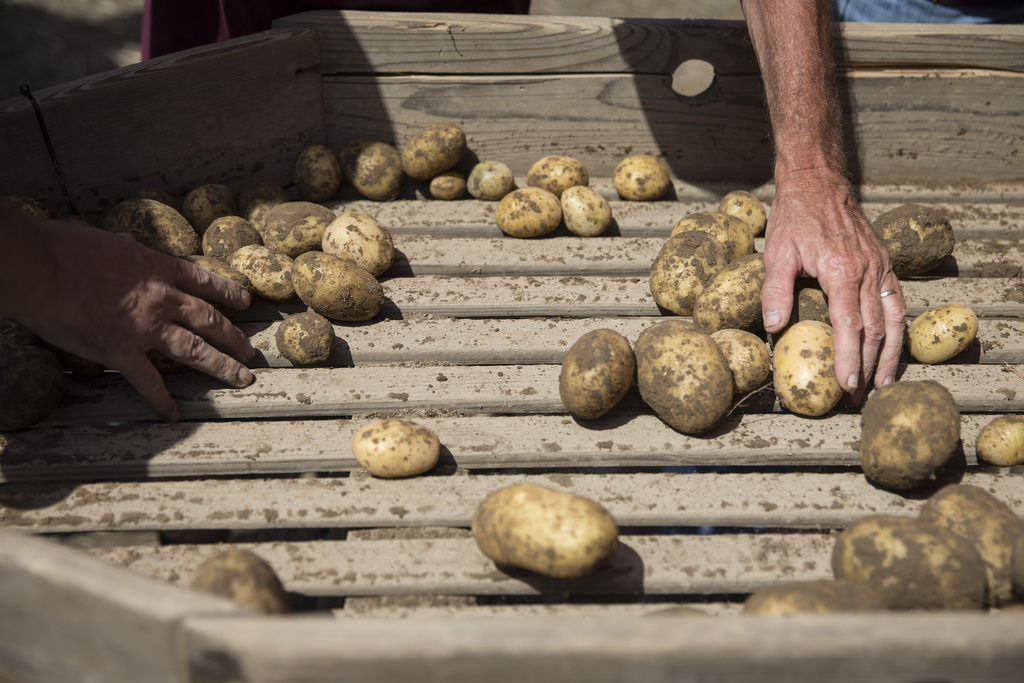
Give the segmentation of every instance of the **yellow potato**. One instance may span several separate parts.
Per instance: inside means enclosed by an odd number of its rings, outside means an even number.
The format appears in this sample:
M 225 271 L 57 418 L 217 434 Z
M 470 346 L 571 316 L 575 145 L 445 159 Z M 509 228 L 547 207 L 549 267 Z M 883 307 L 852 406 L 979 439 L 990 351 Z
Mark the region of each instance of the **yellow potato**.
M 203 234 L 201 242 L 203 255 L 214 258 L 225 259 L 240 248 L 252 244 L 263 244 L 262 238 L 259 232 L 251 222 L 239 216 L 226 216 L 214 220 Z
M 293 259 L 262 245 L 247 245 L 237 250 L 229 256 L 228 262 L 231 267 L 248 277 L 256 294 L 271 301 L 286 301 L 295 297 L 295 292 L 292 280 Z
M 560 202 L 564 222 L 569 231 L 578 236 L 596 236 L 604 233 L 612 223 L 612 212 L 609 204 L 598 192 L 585 185 L 577 185 L 566 189 L 561 193 Z
M 387 229 L 371 216 L 363 213 L 341 213 L 327 227 L 323 234 L 321 245 L 323 252 L 349 260 L 366 269 L 374 276 L 381 276 L 392 264 L 395 252 L 392 236 Z
M 428 180 L 451 168 L 460 161 L 466 150 L 467 144 L 465 133 L 457 124 L 449 122 L 440 122 L 428 125 L 416 133 L 409 141 L 401 155 L 402 164 L 405 174 L 417 180 Z
M 563 403 L 573 416 L 583 419 L 595 419 L 605 414 L 623 398 L 631 386 L 635 372 L 635 358 L 628 340 L 619 333 L 609 329 L 597 329 L 583 334 L 567 351 L 562 362 L 559 381 L 559 392 Z
M 238 215 L 238 206 L 237 197 L 233 190 L 222 184 L 210 183 L 191 190 L 185 197 L 182 203 L 181 213 L 193 227 L 197 234 L 201 236 L 212 222 L 217 218 L 232 215 Z
M 1011 467 L 1024 464 L 1024 416 L 1016 414 L 1009 414 L 996 417 L 980 430 L 976 443 L 976 454 L 980 461 L 998 467 Z
M 335 218 L 334 211 L 321 205 L 305 201 L 285 202 L 276 206 L 267 214 L 262 231 L 263 243 L 268 247 L 293 258 L 311 250 L 320 249 L 325 231 Z
M 737 218 L 720 212 L 699 212 L 690 214 L 676 222 L 669 237 L 674 237 L 685 231 L 699 231 L 707 233 L 719 241 L 725 249 L 727 257 L 729 262 L 753 252 L 754 241 L 748 225 Z
M 542 236 L 554 230 L 560 224 L 562 216 L 558 197 L 548 191 L 534 187 L 527 187 L 513 191 L 501 199 L 495 211 L 495 220 L 498 227 L 507 235 L 519 238 L 529 238 Z
M 836 406 L 843 395 L 843 391 L 835 375 L 833 334 L 831 326 L 815 321 L 803 321 L 790 327 L 780 338 L 773 349 L 774 374 L 773 380 L 776 393 L 783 407 L 797 414 L 808 416 L 821 416 Z
M 346 177 L 360 194 L 369 199 L 376 201 L 389 201 L 397 198 L 401 191 L 405 175 L 402 166 L 402 157 L 394 147 L 384 142 L 373 140 L 363 137 L 349 139 L 339 153 L 339 160 Z
M 150 199 L 158 201 L 178 210 L 178 203 L 170 193 L 162 188 L 150 186 L 144 186 L 136 189 L 125 198 L 130 199 Z
M 749 331 L 727 328 L 712 333 L 711 337 L 718 345 L 726 358 L 733 377 L 733 395 L 747 394 L 763 385 L 771 373 L 771 354 L 765 342 Z
M 705 284 L 693 307 L 693 320 L 700 328 L 709 333 L 728 328 L 748 330 L 761 329 L 762 314 L 761 305 L 761 289 L 764 283 L 765 271 L 763 256 L 759 254 L 749 254 L 735 259 L 718 271 L 710 281 Z
M 652 263 L 649 284 L 652 295 L 659 306 L 678 315 L 691 315 L 695 305 L 705 286 L 728 263 L 725 251 L 718 241 L 706 233 L 694 231 L 681 234 L 666 241 Z
M 383 478 L 394 478 L 418 475 L 430 470 L 437 463 L 440 452 L 440 442 L 435 433 L 428 428 L 411 421 L 396 419 L 382 419 L 363 427 L 355 434 L 352 444 L 353 453 L 361 467 L 375 476 Z
M 243 186 L 238 195 L 239 215 L 252 223 L 257 230 L 261 230 L 266 216 L 273 207 L 288 201 L 288 196 L 279 183 L 264 177 L 254 177 Z
M 282 614 L 291 611 L 291 600 L 277 575 L 269 564 L 253 552 L 238 548 L 231 548 L 218 551 L 203 562 L 192 577 L 190 587 L 194 590 L 226 598 L 263 614 Z
M 527 175 L 527 186 L 537 187 L 549 191 L 557 197 L 561 197 L 563 191 L 571 187 L 580 186 L 587 186 L 589 182 L 589 173 L 580 161 L 570 157 L 557 155 L 543 157 L 535 162 L 530 168 Z
M 295 365 L 311 365 L 325 362 L 329 359 L 336 338 L 333 325 L 323 316 L 313 311 L 307 311 L 288 316 L 278 327 L 275 336 L 276 345 L 282 356 Z
M 498 201 L 515 189 L 515 181 L 513 172 L 507 165 L 499 161 L 484 161 L 475 165 L 471 170 L 467 180 L 467 190 L 471 196 L 477 199 L 492 201 Z
M 295 258 L 292 274 L 293 285 L 300 299 L 313 310 L 332 320 L 347 322 L 358 322 L 371 319 L 378 313 L 384 302 L 383 288 L 371 273 L 351 261 L 317 251 L 309 251 Z
M 482 553 L 499 565 L 510 565 L 557 578 L 574 578 L 590 574 L 616 551 L 618 544 L 618 528 L 612 516 L 598 503 L 584 497 L 533 484 L 516 484 L 493 493 L 478 506 L 471 523 L 474 538 Z
M 446 201 L 452 201 L 461 198 L 466 192 L 467 185 L 465 176 L 460 171 L 450 170 L 441 173 L 434 177 L 430 180 L 429 189 L 430 195 L 436 199 Z
M 625 158 L 619 162 L 613 172 L 613 185 L 621 198 L 626 200 L 645 201 L 651 201 L 659 199 L 666 195 L 673 183 L 667 167 L 661 159 L 649 154 L 636 154 Z
M 928 364 L 939 363 L 950 359 L 963 351 L 976 339 L 978 331 L 978 318 L 968 306 L 957 304 L 945 304 L 930 309 L 916 318 L 910 325 L 907 334 L 907 345 L 912 356 L 920 362 Z
M 735 217 L 748 225 L 753 236 L 757 236 L 763 233 L 766 227 L 767 215 L 763 204 L 756 196 L 749 192 L 740 190 L 727 193 L 720 201 L 718 211 Z
M 824 614 L 854 612 L 883 611 L 889 609 L 880 594 L 867 583 L 848 580 L 808 580 L 804 581 L 789 581 L 773 584 L 757 590 L 744 601 L 743 613 L 749 615 L 772 616 L 789 616 L 801 614 Z
M 333 198 L 341 187 L 343 175 L 337 155 L 329 147 L 319 144 L 313 144 L 304 148 L 299 154 L 293 166 L 293 181 L 300 197 L 307 202 L 324 202 Z
M 104 219 L 104 228 L 113 232 L 127 233 L 145 246 L 173 256 L 184 257 L 198 253 L 200 246 L 200 236 L 185 217 L 166 204 L 150 199 L 130 199 L 121 202 L 112 207 Z

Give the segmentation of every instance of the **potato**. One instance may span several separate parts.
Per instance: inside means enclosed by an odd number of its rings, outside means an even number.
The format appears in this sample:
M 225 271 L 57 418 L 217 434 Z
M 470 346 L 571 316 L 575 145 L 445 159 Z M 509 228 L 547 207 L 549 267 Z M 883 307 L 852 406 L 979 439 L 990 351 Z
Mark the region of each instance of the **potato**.
M 944 210 L 915 204 L 904 204 L 879 216 L 870 224 L 874 233 L 887 249 L 893 271 L 900 278 L 927 272 L 952 253 L 955 241 L 952 227 Z
M 393 146 L 386 143 L 363 137 L 357 137 L 349 140 L 339 152 L 339 159 L 346 177 L 360 194 L 369 199 L 376 201 L 389 201 L 395 199 L 401 192 L 404 176 L 401 156 Z
M 144 186 L 136 189 L 125 198 L 131 199 L 151 199 L 165 204 L 177 210 L 179 204 L 169 192 L 159 187 L 148 186 Z
M 386 272 L 393 262 L 395 251 L 392 237 L 388 230 L 371 216 L 363 213 L 341 213 L 327 227 L 321 241 L 322 251 L 349 260 L 366 269 L 374 276 L 379 276 Z
M 765 277 L 764 257 L 759 254 L 747 254 L 732 261 L 722 268 L 704 286 L 694 305 L 692 314 L 695 323 L 706 332 L 711 333 L 728 328 L 748 330 L 762 329 L 761 291 Z
M 681 234 L 666 241 L 652 263 L 649 286 L 656 303 L 661 307 L 678 315 L 691 315 L 697 300 L 706 284 L 728 263 L 724 248 L 712 237 L 706 233 L 693 231 Z
M 719 241 L 725 249 L 727 257 L 729 262 L 753 252 L 754 242 L 753 237 L 747 225 L 739 219 L 724 213 L 714 212 L 696 212 L 688 215 L 676 222 L 669 237 L 674 237 L 685 231 L 699 231 L 707 233 Z
M 511 169 L 505 164 L 499 161 L 483 161 L 475 165 L 471 170 L 467 180 L 467 190 L 471 196 L 477 199 L 492 201 L 497 201 L 515 189 L 514 175 Z
M 1015 598 L 1024 601 L 1024 536 L 1019 536 L 1015 541 L 1011 553 L 1010 576 Z
M 635 358 L 628 340 L 616 331 L 609 329 L 597 329 L 584 334 L 572 345 L 563 358 L 559 380 L 559 391 L 563 404 L 573 416 L 583 419 L 595 419 L 605 414 L 623 398 L 631 386 L 635 372 Z
M 237 197 L 233 190 L 222 184 L 210 183 L 193 189 L 185 197 L 182 203 L 181 214 L 185 217 L 195 230 L 200 237 L 216 218 L 232 215 L 238 215 L 238 204 Z
M 429 187 L 429 193 L 433 198 L 444 201 L 451 201 L 459 199 L 466 193 L 467 184 L 465 175 L 458 171 L 450 170 L 441 173 L 430 180 Z
M 585 237 L 602 235 L 612 223 L 612 213 L 609 204 L 598 192 L 587 186 L 577 185 L 566 189 L 561 193 L 560 202 L 563 219 L 568 230 L 576 235 Z
M 510 565 L 555 578 L 576 578 L 592 573 L 600 564 L 613 555 L 618 545 L 618 527 L 611 515 L 598 503 L 584 497 L 538 485 L 524 483 L 506 487 L 488 496 L 478 507 L 472 519 L 471 527 L 474 538 L 482 553 L 499 565 Z
M 0 351 L 0 431 L 13 431 L 25 429 L 45 419 L 61 402 L 64 392 L 64 374 L 56 353 L 42 346 L 19 346 Z
M 975 486 L 963 485 L 951 485 L 945 487 L 928 499 L 922 507 L 919 518 L 922 522 L 946 528 L 969 540 L 977 550 L 985 567 L 987 583 L 987 604 L 996 607 L 1010 603 L 1013 599 L 1013 590 L 1010 571 L 1012 549 L 1018 538 L 1024 537 L 1024 523 L 1008 505 L 985 490 Z
M 311 365 L 326 362 L 330 356 L 335 340 L 334 326 L 323 316 L 313 311 L 308 311 L 288 316 L 279 326 L 275 335 L 276 346 L 281 355 L 295 365 Z
M 959 445 L 961 419 L 955 400 L 947 389 L 934 380 L 906 381 L 896 382 L 871 393 L 862 410 L 859 448 L 861 467 L 868 479 L 882 487 L 899 490 L 916 488 L 926 483 L 952 456 Z
M 86 377 L 98 376 L 106 371 L 105 366 L 72 353 L 54 346 L 46 346 L 56 354 L 59 362 L 63 369 L 67 372 L 76 375 Z
M 1008 414 L 996 417 L 983 427 L 978 435 L 976 443 L 976 455 L 981 463 L 1001 467 L 1011 467 L 1024 464 L 1024 416 L 1016 414 Z
M 269 178 L 255 177 L 246 182 L 240 191 L 238 197 L 239 215 L 252 223 L 257 230 L 261 230 L 266 216 L 273 207 L 288 201 L 288 197 L 282 186 Z
M 333 211 L 321 205 L 304 201 L 296 201 L 277 205 L 267 214 L 262 231 L 263 242 L 267 247 L 286 255 L 293 259 L 307 251 L 320 249 L 325 230 L 336 217 Z
M 9 195 L 5 196 L 0 196 L 0 206 L 5 206 L 26 216 L 34 220 L 44 221 L 53 217 L 44 203 L 36 199 L 29 197 L 17 195 Z
M 857 612 L 886 611 L 888 607 L 880 594 L 869 584 L 858 581 L 838 580 L 819 580 L 789 581 L 770 585 L 757 590 L 746 599 L 743 606 L 743 614 L 766 616 L 789 616 L 801 614 L 824 614 Z
M 229 257 L 228 262 L 231 267 L 248 277 L 256 294 L 272 301 L 286 301 L 295 297 L 295 291 L 292 278 L 294 260 L 263 245 L 247 245 L 237 250 Z
M 201 241 L 203 256 L 225 259 L 240 248 L 252 244 L 264 244 L 260 233 L 251 222 L 239 216 L 226 216 L 214 220 L 203 234 Z
M 733 395 L 739 395 L 750 393 L 764 384 L 771 372 L 771 355 L 765 342 L 749 331 L 727 328 L 712 333 L 711 337 L 716 342 L 726 358 L 733 377 Z
M 7 350 L 11 350 L 23 346 L 35 346 L 42 345 L 42 340 L 34 333 L 26 327 L 12 318 L 4 316 L 0 316 L 0 355 Z
M 560 198 L 564 190 L 576 186 L 587 186 L 589 182 L 589 173 L 580 161 L 571 157 L 554 155 L 543 157 L 532 164 L 527 175 L 527 185 L 540 188 L 548 191 Z
M 451 168 L 460 161 L 466 151 L 467 145 L 465 133 L 456 123 L 440 122 L 428 125 L 419 131 L 410 139 L 401 155 L 402 167 L 406 175 L 417 180 L 428 180 Z
M 514 190 L 500 200 L 495 212 L 495 220 L 498 227 L 507 235 L 519 238 L 539 237 L 552 231 L 560 224 L 562 216 L 559 200 L 554 194 L 536 187 L 529 187 Z
M 190 585 L 193 590 L 226 598 L 263 614 L 282 614 L 291 611 L 291 599 L 271 566 L 256 554 L 244 549 L 230 548 L 215 553 L 202 563 L 191 578 Z
M 130 199 L 121 202 L 112 207 L 104 219 L 104 228 L 113 232 L 127 233 L 145 246 L 173 256 L 184 257 L 198 253 L 200 248 L 200 236 L 184 216 L 166 204 L 150 199 Z
M 773 382 L 777 396 L 783 407 L 797 414 L 816 417 L 823 415 L 836 406 L 844 393 L 835 375 L 833 334 L 831 326 L 815 321 L 803 321 L 791 326 L 776 343 L 773 350 Z
M 748 225 L 753 236 L 761 235 L 765 230 L 767 219 L 765 207 L 756 196 L 749 192 L 741 190 L 728 192 L 720 201 L 718 211 L 740 219 Z
M 354 263 L 323 252 L 311 251 L 296 257 L 293 268 L 293 282 L 295 290 L 301 300 L 313 310 L 332 320 L 352 322 L 367 321 L 378 313 L 384 302 L 383 289 L 371 273 Z
M 726 415 L 731 406 L 733 381 L 728 362 L 717 343 L 708 335 L 686 321 L 671 319 L 656 324 L 641 332 L 634 347 L 637 370 L 637 383 L 642 398 L 662 420 L 678 431 L 689 434 L 701 433 L 710 430 Z
M 662 198 L 668 191 L 672 184 L 671 178 L 667 167 L 663 161 L 651 154 L 637 154 L 626 157 L 619 162 L 613 172 L 613 185 L 621 198 L 626 200 L 645 201 L 652 201 Z
M 428 428 L 411 421 L 398 419 L 383 419 L 365 426 L 358 430 L 352 441 L 352 451 L 361 467 L 373 475 L 382 478 L 392 478 L 412 476 L 424 473 L 433 468 L 439 459 L 440 443 L 435 433 Z
M 978 331 L 978 318 L 968 306 L 957 304 L 945 304 L 930 309 L 914 319 L 907 332 L 907 346 L 912 356 L 920 362 L 928 364 L 940 363 L 950 359 L 963 351 L 976 339 Z
M 333 198 L 341 187 L 343 176 L 339 160 L 333 150 L 323 144 L 311 144 L 300 151 L 293 165 L 293 181 L 300 198 L 309 202 L 325 202 Z
M 835 578 L 865 582 L 880 594 L 889 608 L 899 610 L 980 609 L 984 604 L 986 583 L 984 565 L 977 551 L 969 541 L 948 529 L 905 517 L 879 515 L 860 519 L 843 530 L 836 539 L 831 560 Z

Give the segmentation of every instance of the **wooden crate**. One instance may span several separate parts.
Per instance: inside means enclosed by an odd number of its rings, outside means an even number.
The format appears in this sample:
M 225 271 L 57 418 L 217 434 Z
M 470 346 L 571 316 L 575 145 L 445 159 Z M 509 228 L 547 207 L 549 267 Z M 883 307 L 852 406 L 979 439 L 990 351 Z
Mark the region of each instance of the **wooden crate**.
M 1024 621 L 1013 614 L 885 614 L 770 619 L 738 616 L 742 598 L 760 586 L 791 579 L 828 578 L 834 532 L 868 513 L 915 514 L 925 496 L 901 496 L 869 486 L 858 469 L 859 415 L 847 406 L 817 420 L 780 411 L 769 389 L 748 398 L 710 435 L 685 436 L 663 425 L 632 392 L 612 414 L 590 423 L 568 417 L 556 391 L 561 355 L 586 330 L 610 326 L 631 338 L 661 318 L 646 285 L 651 260 L 678 217 L 712 207 L 725 189 L 748 188 L 771 200 L 770 146 L 756 64 L 742 23 L 320 12 L 281 20 L 272 31 L 128 67 L 36 94 L 74 204 L 94 215 L 142 183 L 182 192 L 206 181 L 237 185 L 259 173 L 288 185 L 292 159 L 310 141 L 339 146 L 351 135 L 368 135 L 401 145 L 421 126 L 441 119 L 460 122 L 477 157 L 504 160 L 520 175 L 545 153 L 575 155 L 611 201 L 618 224 L 609 236 L 585 240 L 561 232 L 535 242 L 505 239 L 493 224 L 493 203 L 427 201 L 412 183 L 401 201 L 377 204 L 346 195 L 331 208 L 371 212 L 392 231 L 400 256 L 383 282 L 389 303 L 372 323 L 335 326 L 339 339 L 328 368 L 293 368 L 278 355 L 272 338 L 279 320 L 302 306 L 256 303 L 238 322 L 261 351 L 255 386 L 235 391 L 194 373 L 166 377 L 184 417 L 178 425 L 160 424 L 118 376 L 69 378 L 67 400 L 45 424 L 0 439 L 0 681 L 204 681 L 451 680 L 835 681 L 1014 680 L 1024 665 Z M 979 468 L 973 451 L 977 432 L 996 414 L 1021 412 L 1024 401 L 1023 167 L 1019 162 L 1024 104 L 1024 29 L 1001 27 L 844 26 L 840 64 L 853 159 L 869 218 L 908 200 L 947 208 L 959 240 L 955 252 L 935 273 L 903 282 L 911 316 L 944 302 L 968 303 L 982 316 L 979 343 L 946 365 L 902 365 L 905 379 L 936 378 L 954 392 L 963 415 L 963 461 L 942 480 L 978 484 L 1024 512 L 1022 473 Z M 608 507 L 622 528 L 622 549 L 598 575 L 571 582 L 502 571 L 480 554 L 466 530 L 477 503 L 502 485 L 528 480 L 590 496 Z M 209 537 L 256 550 L 276 568 L 303 611 L 286 617 L 263 617 L 181 587 L 209 552 Z M 353 430 L 380 414 L 408 415 L 435 430 L 444 445 L 441 464 L 428 476 L 392 482 L 363 475 L 350 452 Z M 67 210 L 29 101 L 19 98 L 0 103 L 0 188 Z M 674 200 L 642 204 L 616 201 L 608 178 L 619 158 L 640 150 L 662 154 L 674 172 Z M 672 91 L 672 72 L 685 59 L 706 59 L 717 71 L 711 90 L 689 98 Z M 645 617 L 675 603 L 698 605 L 714 618 Z M 74 539 L 74 549 L 40 539 Z

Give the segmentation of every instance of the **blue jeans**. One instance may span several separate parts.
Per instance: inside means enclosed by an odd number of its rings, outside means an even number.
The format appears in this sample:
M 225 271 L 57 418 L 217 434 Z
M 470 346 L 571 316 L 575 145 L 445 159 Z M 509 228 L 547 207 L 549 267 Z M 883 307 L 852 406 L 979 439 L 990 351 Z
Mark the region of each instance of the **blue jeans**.
M 965 23 L 972 24 L 995 23 L 1024 23 L 1024 2 L 1013 4 L 968 5 L 956 7 L 941 5 L 928 0 L 833 0 L 833 12 L 835 20 L 847 22 L 918 23 Z

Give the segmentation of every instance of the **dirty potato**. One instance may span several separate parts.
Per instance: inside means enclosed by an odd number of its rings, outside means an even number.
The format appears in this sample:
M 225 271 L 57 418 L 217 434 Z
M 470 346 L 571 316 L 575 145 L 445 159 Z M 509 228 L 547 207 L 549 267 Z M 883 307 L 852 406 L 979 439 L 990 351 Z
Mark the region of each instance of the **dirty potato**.
M 573 416 L 583 419 L 595 419 L 605 414 L 623 398 L 631 386 L 635 372 L 635 360 L 632 349 L 627 339 L 612 329 L 597 329 L 584 334 L 572 345 L 563 358 L 559 380 L 559 391 L 563 404 Z
M 293 259 L 263 245 L 247 245 L 234 252 L 227 260 L 230 266 L 248 278 L 256 295 L 272 301 L 286 301 L 295 297 L 295 292 L 292 279 Z
M 265 561 L 253 552 L 238 547 L 218 551 L 207 559 L 197 568 L 190 581 L 190 587 L 194 590 L 228 599 L 263 614 L 283 614 L 291 611 L 291 599 L 273 568 Z
M 666 195 L 671 187 L 672 183 L 668 168 L 662 160 L 650 154 L 637 154 L 626 157 L 619 162 L 613 172 L 613 185 L 621 198 L 625 200 L 644 201 L 655 201 Z
M 462 173 L 455 170 L 450 170 L 441 173 L 431 179 L 429 185 L 429 193 L 433 198 L 444 201 L 453 201 L 459 199 L 465 195 L 467 187 L 466 176 Z
M 341 213 L 327 227 L 323 234 L 321 243 L 322 251 L 353 262 L 369 271 L 373 276 L 379 276 L 386 272 L 393 262 L 395 250 L 391 233 L 373 217 L 363 213 Z
M 352 447 L 353 453 L 361 467 L 376 477 L 391 478 L 414 476 L 428 471 L 437 463 L 440 453 L 440 442 L 435 433 L 427 427 L 408 420 L 394 419 L 383 419 L 360 428 L 353 438 Z
M 637 384 L 641 397 L 663 421 L 678 431 L 689 434 L 706 432 L 716 425 L 727 413 L 731 406 L 733 381 L 728 362 L 717 343 L 708 335 L 689 322 L 670 319 L 656 324 L 641 332 L 634 347 L 637 371 Z
M 275 334 L 276 346 L 282 357 L 294 364 L 302 366 L 323 363 L 330 357 L 335 340 L 334 326 L 323 316 L 313 311 L 307 311 L 288 316 L 279 326 Z
M 718 345 L 726 358 L 733 377 L 733 395 L 743 395 L 753 391 L 764 384 L 771 372 L 771 355 L 765 342 L 749 331 L 727 328 L 712 333 L 711 337 Z
M 449 122 L 438 122 L 426 126 L 417 132 L 408 142 L 401 155 L 402 166 L 406 175 L 417 180 L 428 180 L 453 167 L 461 160 L 467 149 L 467 140 L 464 132 L 459 125 Z
M 6 195 L 0 197 L 0 206 L 4 206 L 34 220 L 43 221 L 50 219 L 52 216 L 49 210 L 43 202 L 34 198 L 18 195 Z
M 360 194 L 369 199 L 376 201 L 391 201 L 399 196 L 405 176 L 402 166 L 402 157 L 392 145 L 363 137 L 349 139 L 338 154 L 344 175 Z
M 1001 467 L 1011 467 L 1024 464 L 1024 416 L 1016 414 L 1005 414 L 993 419 L 980 430 L 976 443 L 976 455 L 981 463 Z
M 478 163 L 472 168 L 467 179 L 467 192 L 476 199 L 491 201 L 498 201 L 515 189 L 515 181 L 513 172 L 507 165 L 499 161 L 490 160 Z
M 602 235 L 612 223 L 612 212 L 609 204 L 598 192 L 585 185 L 577 185 L 566 189 L 561 193 L 560 202 L 564 223 L 569 231 L 576 235 L 586 237 Z
M 238 194 L 239 215 L 252 223 L 257 230 L 261 230 L 266 216 L 273 207 L 288 201 L 288 196 L 280 184 L 268 178 L 262 177 L 254 177 L 245 183 Z
M 660 307 L 678 315 L 692 315 L 694 307 L 705 286 L 727 263 L 725 250 L 718 241 L 706 233 L 693 231 L 668 239 L 663 245 L 652 263 L 649 282 L 650 289 L 655 301 Z
M 327 226 L 336 218 L 333 211 L 319 204 L 303 201 L 295 201 L 277 205 L 267 214 L 262 231 L 263 242 L 266 246 L 294 259 L 301 254 L 311 250 L 320 249 L 323 236 Z
M 912 356 L 920 362 L 927 364 L 941 363 L 952 358 L 963 351 L 976 339 L 978 331 L 978 318 L 970 307 L 959 304 L 945 304 L 930 309 L 914 319 L 907 332 L 907 346 Z
M 217 183 L 210 183 L 195 188 L 186 195 L 182 203 L 181 213 L 193 227 L 197 234 L 201 236 L 212 222 L 217 218 L 232 215 L 238 215 L 238 202 L 236 193 L 225 185 Z
M 295 291 L 303 302 L 313 310 L 332 320 L 346 322 L 368 321 L 378 313 L 384 302 L 383 288 L 370 272 L 350 261 L 318 251 L 309 251 L 295 259 L 292 271 L 292 278 Z
M 890 609 L 903 610 L 978 609 L 984 606 L 986 582 L 984 565 L 975 547 L 966 539 L 948 529 L 905 517 L 879 515 L 859 519 L 840 533 L 833 548 L 831 563 L 835 578 L 864 582 L 876 589 Z
M 527 178 L 527 186 L 538 187 L 548 191 L 560 198 L 563 192 L 570 187 L 589 185 L 589 173 L 581 162 L 571 157 L 553 155 L 541 158 L 534 162 L 528 171 Z
M 857 580 L 826 580 L 789 581 L 773 584 L 757 590 L 744 601 L 743 614 L 766 616 L 789 616 L 801 614 L 825 614 L 855 612 L 886 611 L 888 607 L 880 594 L 869 584 Z
M 754 240 L 748 226 L 739 219 L 724 213 L 716 212 L 696 212 L 688 215 L 676 222 L 669 237 L 676 236 L 685 231 L 699 231 L 707 233 L 719 241 L 725 249 L 727 257 L 729 262 L 753 252 Z
M 25 346 L 33 346 L 42 345 L 42 340 L 34 333 L 22 324 L 11 318 L 4 316 L 0 316 L 0 353 L 10 349 Z
M 510 565 L 555 578 L 575 578 L 589 574 L 614 553 L 618 545 L 618 528 L 616 522 L 602 505 L 584 497 L 533 484 L 515 484 L 491 494 L 477 507 L 471 523 L 473 536 L 482 553 L 499 565 Z
M 879 216 L 870 224 L 874 233 L 887 249 L 893 271 L 900 278 L 924 273 L 933 268 L 952 253 L 955 242 L 953 230 L 946 212 L 939 208 L 906 203 Z
M 761 305 L 761 290 L 766 275 L 762 254 L 748 254 L 732 261 L 722 268 L 703 288 L 694 305 L 693 312 L 694 322 L 706 332 L 711 333 L 728 328 L 748 330 L 761 329 L 762 312 Z
M 507 235 L 518 238 L 530 238 L 542 236 L 556 229 L 562 220 L 561 208 L 558 197 L 548 191 L 534 187 L 527 187 L 512 191 L 500 200 L 495 211 L 495 220 L 498 227 Z
M 919 519 L 923 522 L 946 528 L 969 540 L 977 550 L 985 567 L 987 583 L 987 605 L 997 607 L 1014 601 L 1010 572 L 1012 550 L 1017 539 L 1024 536 L 1024 523 L 1008 505 L 987 491 L 976 486 L 962 485 L 949 485 L 930 497 L 921 508 Z
M 835 375 L 833 334 L 830 326 L 817 321 L 803 321 L 791 326 L 776 343 L 773 350 L 773 381 L 776 393 L 782 406 L 796 414 L 815 417 L 823 415 L 836 406 L 844 393 Z
M 293 182 L 301 199 L 310 202 L 325 202 L 333 198 L 341 187 L 343 175 L 338 157 L 332 149 L 323 144 L 311 144 L 300 151 L 293 165 Z
M 885 488 L 900 490 L 916 488 L 928 482 L 935 472 L 951 458 L 959 445 L 961 424 L 960 414 L 952 394 L 944 386 L 932 380 L 896 382 L 871 393 L 863 408 L 861 418 L 861 437 L 859 447 L 861 466 L 867 478 Z
M 184 216 L 166 204 L 150 199 L 129 199 L 116 204 L 107 213 L 104 219 L 104 228 L 112 232 L 127 233 L 145 246 L 173 256 L 184 257 L 198 253 L 200 248 L 200 236 Z
M 144 186 L 137 188 L 128 195 L 125 199 L 151 199 L 165 204 L 177 210 L 179 204 L 169 192 L 161 188 L 153 186 Z
M 13 431 L 25 429 L 46 418 L 60 403 L 64 394 L 64 372 L 57 355 L 50 349 L 40 346 L 18 346 L 0 350 L 0 431 Z
M 202 239 L 202 252 L 204 256 L 221 259 L 226 259 L 241 247 L 253 244 L 263 244 L 261 235 L 251 222 L 239 216 L 226 216 L 214 220 L 203 234 Z
M 748 225 L 753 236 L 761 235 L 765 230 L 767 219 L 766 211 L 762 202 L 754 195 L 747 191 L 737 190 L 727 193 L 720 201 L 717 211 L 736 217 Z

